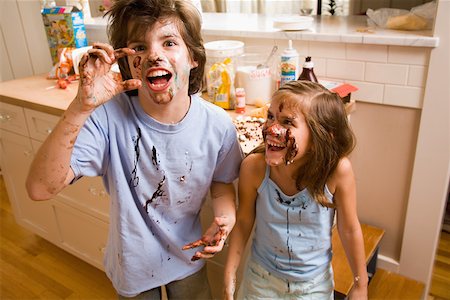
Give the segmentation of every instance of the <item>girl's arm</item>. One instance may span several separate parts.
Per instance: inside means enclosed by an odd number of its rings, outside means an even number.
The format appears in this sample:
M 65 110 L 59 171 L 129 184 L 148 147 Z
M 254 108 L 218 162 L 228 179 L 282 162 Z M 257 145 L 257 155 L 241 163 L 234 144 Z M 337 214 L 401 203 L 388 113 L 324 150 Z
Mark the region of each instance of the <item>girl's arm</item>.
M 365 259 L 364 242 L 360 224 L 358 219 L 356 205 L 356 187 L 354 175 L 351 164 L 348 158 L 344 158 L 340 160 L 332 179 L 335 183 L 335 191 L 334 195 L 337 212 L 337 226 L 340 238 L 355 279 L 355 284 L 350 294 L 350 299 L 367 299 L 367 292 L 368 278 Z
M 262 180 L 260 171 L 262 163 L 264 163 L 264 156 L 261 154 L 252 154 L 245 158 L 241 165 L 238 188 L 239 202 L 236 225 L 230 236 L 230 244 L 225 268 L 224 279 L 224 299 L 233 299 L 236 287 L 237 279 L 236 274 L 242 259 L 246 245 L 253 227 L 255 219 L 255 209 L 257 193 L 257 189 Z M 265 175 L 263 170 L 262 176 Z

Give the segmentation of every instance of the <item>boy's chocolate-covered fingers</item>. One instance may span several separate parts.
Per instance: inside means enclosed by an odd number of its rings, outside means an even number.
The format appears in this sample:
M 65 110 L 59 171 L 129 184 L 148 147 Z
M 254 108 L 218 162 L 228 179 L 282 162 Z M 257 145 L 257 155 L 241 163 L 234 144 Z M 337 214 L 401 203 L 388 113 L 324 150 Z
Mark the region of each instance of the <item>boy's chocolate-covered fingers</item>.
M 201 246 L 205 246 L 208 244 L 201 239 L 186 245 L 182 247 L 182 250 L 186 250 L 196 248 Z
M 80 72 L 80 74 L 83 68 L 84 68 L 86 64 L 89 59 L 89 55 L 87 52 L 83 54 L 79 62 L 79 66 Z
M 122 48 L 114 50 L 114 55 L 115 59 L 117 59 L 128 56 L 128 55 L 132 55 L 136 53 L 136 51 L 130 48 Z
M 142 83 L 142 81 L 138 79 L 130 79 L 122 82 L 123 91 L 128 91 L 137 89 L 141 87 Z
M 98 58 L 102 61 L 106 63 L 111 64 L 114 62 L 104 49 L 94 48 L 90 49 L 86 52 L 89 54 L 89 57 L 94 57 Z
M 93 44 L 93 48 L 96 49 L 101 49 L 105 51 L 112 61 L 115 59 L 114 54 L 115 53 L 114 48 L 110 45 L 109 44 L 96 42 L 96 43 Z

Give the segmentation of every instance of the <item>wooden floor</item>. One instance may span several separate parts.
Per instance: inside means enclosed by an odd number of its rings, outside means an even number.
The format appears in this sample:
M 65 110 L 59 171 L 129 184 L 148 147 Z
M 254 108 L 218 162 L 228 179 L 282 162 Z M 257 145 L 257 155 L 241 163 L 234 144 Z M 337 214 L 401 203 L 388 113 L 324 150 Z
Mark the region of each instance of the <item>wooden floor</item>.
M 443 299 L 450 300 L 450 233 L 442 230 L 437 252 L 436 255 L 433 273 L 432 277 L 432 281 L 429 293 L 430 295 L 429 300 L 434 299 L 439 300 Z
M 2 177 L 0 175 L 0 299 L 117 299 L 116 293 L 107 277 L 103 272 L 26 230 L 16 224 L 12 212 L 7 196 Z
M 4 185 L 3 179 L 0 175 L 0 299 L 101 299 L 118 299 L 110 282 L 103 272 L 26 230 L 16 224 L 12 212 Z M 443 231 L 437 253 L 430 293 L 427 300 L 450 300 L 450 234 Z

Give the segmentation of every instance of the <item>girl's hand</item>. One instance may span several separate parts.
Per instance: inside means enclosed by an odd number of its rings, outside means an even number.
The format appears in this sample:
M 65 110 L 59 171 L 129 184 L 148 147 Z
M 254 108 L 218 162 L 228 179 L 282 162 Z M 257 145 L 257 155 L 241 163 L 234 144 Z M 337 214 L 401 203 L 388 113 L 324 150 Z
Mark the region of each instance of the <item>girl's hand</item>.
M 125 48 L 114 50 L 111 45 L 100 43 L 95 43 L 92 49 L 85 53 L 81 59 L 79 64 L 80 80 L 78 93 L 76 98 L 80 105 L 80 110 L 86 112 L 91 112 L 97 107 L 108 101 L 114 96 L 122 92 L 139 88 L 142 84 L 140 80 L 136 79 L 121 81 L 120 76 L 114 75 L 111 71 L 111 67 L 118 59 L 135 53 L 133 49 Z
M 191 260 L 194 261 L 199 259 L 203 259 L 212 258 L 214 255 L 222 250 L 229 233 L 234 225 L 234 222 L 230 220 L 225 216 L 220 217 L 216 217 L 211 225 L 207 230 L 201 239 L 183 246 L 183 250 L 191 249 L 196 247 L 205 246 L 203 251 L 197 251 Z

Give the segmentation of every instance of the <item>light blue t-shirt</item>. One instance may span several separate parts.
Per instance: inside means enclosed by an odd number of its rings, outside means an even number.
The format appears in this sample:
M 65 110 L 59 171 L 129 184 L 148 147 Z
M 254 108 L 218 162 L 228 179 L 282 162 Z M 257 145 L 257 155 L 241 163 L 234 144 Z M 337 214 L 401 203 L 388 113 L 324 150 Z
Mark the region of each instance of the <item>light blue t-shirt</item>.
M 271 168 L 267 165 L 265 177 L 258 189 L 258 194 L 256 202 L 256 225 L 252 248 L 253 258 L 270 272 L 279 277 L 294 281 L 307 281 L 324 272 L 330 267 L 332 254 L 331 249 L 331 235 L 334 216 L 334 209 L 324 207 L 314 200 L 306 188 L 292 196 L 285 195 L 277 185 L 269 177 Z M 325 185 L 325 194 L 331 204 L 333 196 Z
M 119 294 L 126 296 L 133 296 L 142 292 L 186 277 L 198 271 L 204 264 L 203 260 L 192 262 L 191 258 L 198 249 L 185 251 L 181 250 L 183 245 L 201 238 L 202 234 L 199 213 L 212 181 L 230 183 L 237 178 L 242 157 L 242 152 L 238 142 L 235 128 L 228 114 L 222 109 L 202 99 L 196 95 L 191 96 L 191 103 L 188 113 L 180 123 L 172 125 L 159 123 L 144 112 L 137 97 L 130 97 L 122 93 L 95 110 L 86 123 L 76 141 L 71 161 L 71 166 L 77 179 L 83 176 L 103 176 L 103 181 L 111 199 L 109 234 L 107 247 L 104 260 L 106 272 Z

